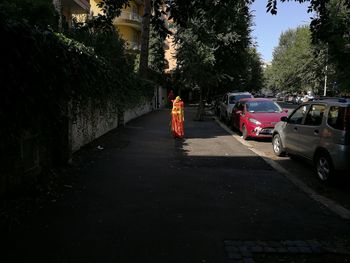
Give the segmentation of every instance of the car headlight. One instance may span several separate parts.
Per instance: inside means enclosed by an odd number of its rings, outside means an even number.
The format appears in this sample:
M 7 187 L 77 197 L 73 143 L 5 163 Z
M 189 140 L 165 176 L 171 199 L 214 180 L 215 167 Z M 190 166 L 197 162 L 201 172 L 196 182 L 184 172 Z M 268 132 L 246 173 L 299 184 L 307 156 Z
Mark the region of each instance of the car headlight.
M 261 125 L 261 121 L 260 123 L 258 120 L 251 118 L 247 119 L 252 123 L 256 125 Z

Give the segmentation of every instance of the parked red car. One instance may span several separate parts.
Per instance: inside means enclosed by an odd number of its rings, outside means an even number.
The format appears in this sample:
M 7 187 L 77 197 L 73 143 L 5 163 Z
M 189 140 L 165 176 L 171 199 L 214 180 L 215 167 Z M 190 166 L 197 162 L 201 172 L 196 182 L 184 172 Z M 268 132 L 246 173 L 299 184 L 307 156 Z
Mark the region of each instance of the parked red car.
M 232 111 L 231 120 L 231 127 L 238 130 L 242 132 L 243 139 L 246 139 L 250 137 L 257 138 L 272 137 L 272 132 L 276 123 L 280 121 L 281 117 L 288 115 L 288 110 L 284 110 L 275 102 L 269 99 L 261 98 L 248 98 L 239 100 L 235 105 Z

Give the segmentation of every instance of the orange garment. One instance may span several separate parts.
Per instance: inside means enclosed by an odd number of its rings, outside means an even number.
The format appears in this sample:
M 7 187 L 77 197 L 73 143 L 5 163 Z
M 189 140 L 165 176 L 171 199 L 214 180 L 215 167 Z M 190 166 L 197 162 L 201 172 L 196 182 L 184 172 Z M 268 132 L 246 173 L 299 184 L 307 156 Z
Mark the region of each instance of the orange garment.
M 175 100 L 172 100 L 173 106 L 172 111 L 172 115 L 171 128 L 174 138 L 183 138 L 184 136 L 184 104 L 178 95 Z

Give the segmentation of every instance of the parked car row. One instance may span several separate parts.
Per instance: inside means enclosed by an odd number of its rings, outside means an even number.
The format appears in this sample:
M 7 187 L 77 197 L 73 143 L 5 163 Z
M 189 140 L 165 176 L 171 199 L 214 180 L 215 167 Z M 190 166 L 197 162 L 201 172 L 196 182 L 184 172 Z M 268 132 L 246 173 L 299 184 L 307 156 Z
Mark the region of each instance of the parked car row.
M 304 102 L 311 101 L 312 101 L 316 98 L 315 97 L 312 93 L 313 92 L 309 92 L 306 94 L 288 94 L 278 93 L 276 96 L 276 100 L 279 101 L 280 101 L 293 104 L 300 104 Z
M 251 93 L 247 92 L 230 92 L 223 95 L 222 100 L 221 100 L 218 107 L 218 113 L 220 120 L 225 121 L 228 125 L 230 122 L 232 110 L 238 100 L 245 98 L 252 98 L 253 96 Z
M 220 117 L 225 114 L 224 120 L 229 124 L 231 128 L 241 132 L 243 139 L 254 138 L 272 138 L 272 145 L 273 151 L 277 156 L 294 155 L 304 158 L 314 164 L 316 174 L 321 181 L 328 182 L 333 180 L 338 171 L 350 171 L 350 99 L 337 98 L 320 100 L 316 100 L 304 102 L 288 115 L 288 111 L 281 108 L 277 103 L 270 99 L 262 98 L 254 98 L 245 93 L 243 97 L 230 103 L 229 94 L 227 98 L 228 107 L 224 108 L 225 99 L 221 105 Z

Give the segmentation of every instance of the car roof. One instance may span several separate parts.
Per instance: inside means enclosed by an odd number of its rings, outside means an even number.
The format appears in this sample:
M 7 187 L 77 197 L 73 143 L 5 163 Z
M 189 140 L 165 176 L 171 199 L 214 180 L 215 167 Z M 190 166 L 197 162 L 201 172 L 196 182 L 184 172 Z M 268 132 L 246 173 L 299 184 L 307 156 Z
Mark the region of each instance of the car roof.
M 309 104 L 317 102 L 322 102 L 331 105 L 335 106 L 339 105 L 346 106 L 350 106 L 350 99 L 348 98 L 321 98 L 313 101 L 305 102 L 305 104 Z
M 235 95 L 253 95 L 251 93 L 247 92 L 230 92 L 226 94 L 230 95 L 228 96 Z
M 238 101 L 243 102 L 259 101 L 272 101 L 271 99 L 265 98 L 243 98 Z

